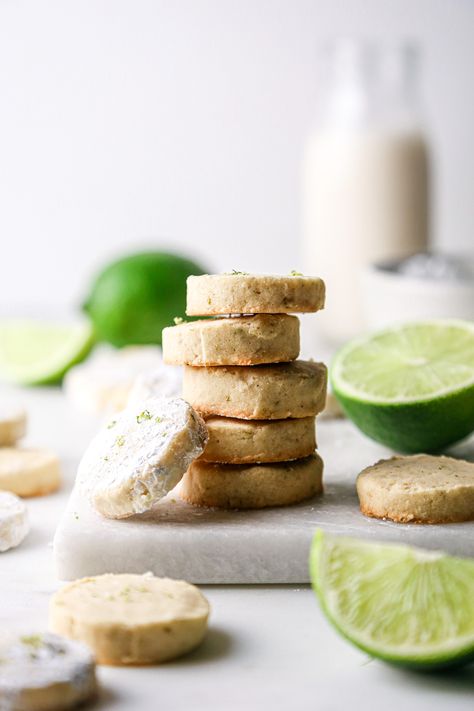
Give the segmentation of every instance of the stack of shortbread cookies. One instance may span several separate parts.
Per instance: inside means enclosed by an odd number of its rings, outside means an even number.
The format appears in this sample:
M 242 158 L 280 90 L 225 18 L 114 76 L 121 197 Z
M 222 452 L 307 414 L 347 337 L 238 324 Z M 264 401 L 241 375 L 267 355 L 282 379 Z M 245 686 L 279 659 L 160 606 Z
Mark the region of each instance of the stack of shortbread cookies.
M 299 318 L 289 314 L 315 312 L 324 307 L 325 289 L 322 279 L 302 276 L 263 276 L 234 273 L 218 275 L 190 276 L 187 283 L 187 315 L 213 317 L 169 327 L 163 330 L 163 353 L 165 364 L 184 365 L 183 397 L 206 419 L 209 440 L 201 457 L 191 464 L 180 484 L 180 495 L 190 503 L 201 506 L 228 508 L 257 508 L 294 504 L 321 492 L 323 463 L 316 451 L 315 416 L 325 408 L 327 372 L 324 364 L 297 360 L 300 348 Z

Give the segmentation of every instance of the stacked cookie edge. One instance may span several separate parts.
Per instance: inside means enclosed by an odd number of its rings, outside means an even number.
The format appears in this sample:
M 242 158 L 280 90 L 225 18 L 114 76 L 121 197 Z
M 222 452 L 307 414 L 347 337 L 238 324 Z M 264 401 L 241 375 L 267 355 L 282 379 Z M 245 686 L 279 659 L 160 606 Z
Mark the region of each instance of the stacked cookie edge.
M 193 315 L 209 315 L 209 309 L 202 308 L 203 314 L 196 314 L 196 303 L 214 303 L 215 317 L 183 324 L 163 330 L 163 355 L 166 363 L 184 365 L 183 396 L 206 420 L 210 440 L 201 458 L 192 464 L 180 484 L 180 497 L 195 505 L 225 508 L 257 508 L 295 504 L 322 491 L 323 462 L 316 451 L 315 416 L 324 409 L 328 373 L 324 364 L 296 360 L 299 354 L 299 319 L 287 312 L 317 310 L 324 305 L 324 283 L 313 277 L 261 277 L 250 275 L 207 275 L 188 278 L 188 305 Z

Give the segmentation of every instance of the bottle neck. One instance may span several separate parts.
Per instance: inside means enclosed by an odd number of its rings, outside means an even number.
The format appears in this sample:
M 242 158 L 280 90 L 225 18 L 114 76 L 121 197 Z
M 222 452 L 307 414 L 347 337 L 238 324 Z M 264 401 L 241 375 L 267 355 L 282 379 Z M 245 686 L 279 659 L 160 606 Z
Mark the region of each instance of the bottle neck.
M 418 115 L 417 86 L 418 85 L 416 48 L 409 45 L 390 49 L 382 49 L 371 44 L 350 41 L 336 43 L 328 55 L 326 89 L 322 118 L 324 123 L 335 128 L 411 128 L 419 125 Z

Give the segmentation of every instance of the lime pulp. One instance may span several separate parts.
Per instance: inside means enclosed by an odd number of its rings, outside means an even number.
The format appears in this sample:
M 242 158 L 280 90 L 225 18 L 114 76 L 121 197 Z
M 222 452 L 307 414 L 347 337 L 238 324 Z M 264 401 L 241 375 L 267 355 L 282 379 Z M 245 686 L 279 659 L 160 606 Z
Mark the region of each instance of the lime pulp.
M 85 358 L 92 346 L 94 340 L 92 327 L 89 321 L 84 319 L 73 323 L 55 323 L 31 320 L 9 320 L 0 322 L 0 376 L 7 381 L 24 385 L 46 384 L 59 382 L 70 367 Z
M 342 348 L 333 361 L 330 374 L 333 390 L 346 413 L 365 434 L 398 451 L 410 453 L 439 451 L 474 431 L 474 323 L 448 320 L 439 320 L 404 325 L 352 341 Z
M 344 637 L 373 657 L 404 666 L 427 669 L 464 665 L 474 660 L 474 560 L 450 557 L 440 552 L 428 551 L 406 546 L 368 542 L 326 534 L 318 530 L 313 541 L 310 557 L 310 568 L 312 584 L 326 616 Z

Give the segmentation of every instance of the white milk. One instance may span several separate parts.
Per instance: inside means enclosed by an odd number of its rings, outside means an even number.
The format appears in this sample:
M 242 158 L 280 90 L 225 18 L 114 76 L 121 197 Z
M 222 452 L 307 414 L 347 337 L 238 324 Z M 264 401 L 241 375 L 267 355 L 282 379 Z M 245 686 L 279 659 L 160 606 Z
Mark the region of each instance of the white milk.
M 389 48 L 351 39 L 338 41 L 328 48 L 326 71 L 320 81 L 325 90 L 320 93 L 318 126 L 307 143 L 304 159 L 304 231 L 305 273 L 323 276 L 327 283 L 327 308 L 314 323 L 315 329 L 324 332 L 328 340 L 339 342 L 360 333 L 366 326 L 362 306 L 361 275 L 370 262 L 404 257 L 426 248 L 428 239 L 428 151 L 421 131 L 417 95 L 417 49 L 410 42 Z
M 315 133 L 307 144 L 304 165 L 304 231 L 305 273 L 320 275 L 327 283 L 327 307 L 318 318 L 318 324 L 330 340 L 339 341 L 351 337 L 363 330 L 365 325 L 362 313 L 360 279 L 364 267 L 374 261 L 405 256 L 425 248 L 428 240 L 428 165 L 426 145 L 421 134 L 415 131 L 361 130 L 327 129 Z

